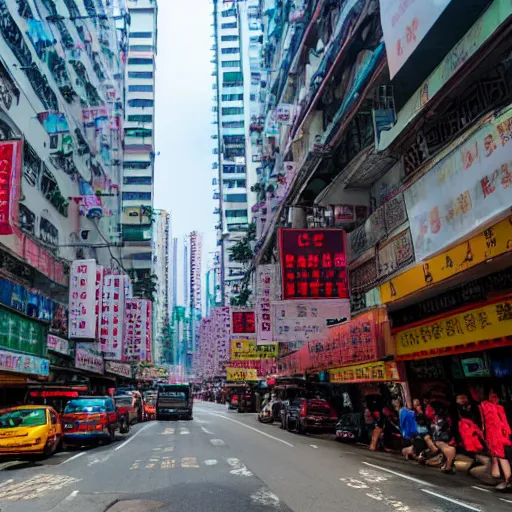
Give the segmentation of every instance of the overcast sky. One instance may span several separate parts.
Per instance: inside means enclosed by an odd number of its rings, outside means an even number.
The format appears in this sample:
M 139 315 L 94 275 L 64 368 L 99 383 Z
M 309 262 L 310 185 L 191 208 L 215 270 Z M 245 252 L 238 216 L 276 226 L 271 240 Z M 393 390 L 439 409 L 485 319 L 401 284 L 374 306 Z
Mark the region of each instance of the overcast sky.
M 214 41 L 210 36 L 212 32 L 212 5 L 206 0 L 187 1 L 183 0 L 159 0 L 157 73 L 156 78 L 156 152 L 160 154 L 156 158 L 155 207 L 171 211 L 173 236 L 182 240 L 185 235 L 194 230 L 204 233 L 205 248 L 203 262 L 203 273 L 206 265 L 207 252 L 215 249 L 214 217 L 212 212 L 215 206 L 212 196 L 213 191 L 211 183 L 214 176 L 211 166 L 213 160 L 212 149 L 214 145 L 211 136 L 214 131 L 212 108 L 214 91 L 212 87 L 212 64 L 213 52 L 209 51 Z

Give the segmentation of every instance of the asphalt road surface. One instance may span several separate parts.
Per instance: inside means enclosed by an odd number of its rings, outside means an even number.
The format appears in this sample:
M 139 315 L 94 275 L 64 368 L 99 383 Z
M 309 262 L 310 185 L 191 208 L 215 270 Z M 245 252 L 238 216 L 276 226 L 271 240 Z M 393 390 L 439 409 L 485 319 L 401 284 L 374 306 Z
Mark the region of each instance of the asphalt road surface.
M 0 465 L 0 512 L 7 512 L 145 512 L 329 512 L 333 511 L 382 512 L 423 512 L 512 511 L 512 495 L 499 494 L 465 475 L 445 476 L 437 470 L 406 462 L 384 453 L 373 454 L 362 448 L 336 443 L 331 436 L 301 436 L 280 430 L 276 425 L 261 425 L 254 414 L 238 414 L 220 405 L 196 402 L 193 421 L 143 423 L 133 428 L 128 436 L 121 436 L 110 446 L 60 453 L 40 464 L 5 463 Z

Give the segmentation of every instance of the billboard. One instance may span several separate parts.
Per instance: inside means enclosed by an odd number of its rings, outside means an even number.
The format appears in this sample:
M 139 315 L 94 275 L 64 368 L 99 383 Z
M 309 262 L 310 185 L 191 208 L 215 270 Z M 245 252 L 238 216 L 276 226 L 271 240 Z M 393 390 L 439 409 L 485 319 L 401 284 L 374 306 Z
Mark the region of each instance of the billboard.
M 68 337 L 72 339 L 89 340 L 94 341 L 96 337 L 97 323 L 96 312 L 96 261 L 92 259 L 86 260 L 77 260 L 72 262 L 70 273 L 69 302 L 69 316 Z
M 100 346 L 105 358 L 119 361 L 122 357 L 122 352 L 124 329 L 124 314 L 125 304 L 124 289 L 124 275 L 104 274 L 102 296 L 102 311 L 100 337 Z

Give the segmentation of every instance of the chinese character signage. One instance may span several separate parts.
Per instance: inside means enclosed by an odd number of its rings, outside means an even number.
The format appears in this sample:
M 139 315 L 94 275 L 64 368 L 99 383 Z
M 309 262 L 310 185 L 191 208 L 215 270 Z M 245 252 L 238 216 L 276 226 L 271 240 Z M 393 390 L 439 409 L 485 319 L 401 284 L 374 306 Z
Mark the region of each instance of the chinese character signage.
M 258 380 L 257 369 L 243 369 L 228 367 L 226 370 L 226 380 L 229 382 L 237 382 L 256 381 Z
M 233 338 L 231 341 L 231 360 L 235 361 L 238 360 L 256 360 L 276 358 L 278 350 L 278 344 L 276 343 L 265 345 L 257 345 L 256 340 L 254 339 Z
M 451 0 L 418 0 L 414 1 L 400 0 L 380 0 L 381 21 L 387 53 L 387 57 L 391 78 L 393 78 L 413 53 L 449 4 Z
M 256 295 L 255 299 L 256 307 L 256 324 L 257 340 L 258 344 L 265 344 L 273 342 L 272 329 L 271 301 L 280 299 L 277 265 L 271 264 L 267 265 L 259 265 L 256 270 Z
M 102 354 L 96 350 L 90 344 L 78 343 L 75 350 L 75 368 L 100 374 L 104 374 L 104 360 Z
M 124 275 L 104 274 L 102 297 L 102 308 L 101 329 L 100 346 L 105 358 L 119 361 L 122 357 L 124 330 L 124 313 L 125 309 L 124 286 Z
M 120 363 L 112 361 L 105 361 L 105 372 L 116 375 L 126 378 L 131 379 L 132 377 L 132 369 L 130 364 Z
M 254 311 L 250 310 L 237 310 L 232 309 L 232 334 L 256 334 L 255 315 Z
M 71 350 L 70 349 L 70 343 L 66 340 L 54 335 L 49 334 L 47 338 L 47 348 L 55 352 L 65 355 L 70 355 Z
M 291 229 L 281 228 L 278 233 L 281 263 L 283 299 L 290 299 L 349 298 L 349 292 L 346 263 L 346 239 L 344 231 L 337 229 Z
M 48 359 L 46 359 L 30 355 L 16 353 L 3 350 L 0 350 L 0 371 L 6 371 L 48 377 L 50 372 L 50 363 Z
M 329 371 L 330 377 L 330 382 L 337 383 L 351 383 L 374 382 L 384 382 L 397 381 L 401 380 L 403 374 L 399 365 L 395 362 L 376 362 L 333 369 Z
M 18 141 L 3 141 L 0 145 L 0 176 L 2 185 L 0 188 L 0 235 L 10 235 L 14 234 L 13 225 L 18 225 L 18 220 L 21 179 L 21 156 L 22 140 Z
M 146 350 L 145 361 L 148 362 L 153 362 L 152 353 L 152 302 L 148 300 L 145 300 L 145 317 L 144 330 L 146 346 Z
M 402 330 L 396 333 L 397 355 L 403 359 L 414 358 L 423 355 L 427 356 L 441 349 L 452 348 L 456 346 L 503 338 L 510 335 L 512 331 L 512 300 L 504 300 L 486 306 L 452 315 L 433 322 Z
M 473 135 L 438 163 L 408 189 L 404 193 L 416 258 L 421 261 L 471 235 L 475 228 L 491 221 L 508 209 L 512 203 L 512 109 L 508 109 L 506 113 L 496 118 L 492 118 Z
M 123 356 L 123 361 L 131 361 L 150 362 L 151 356 L 151 301 L 140 299 L 128 299 L 125 304 L 124 331 Z
M 100 265 L 97 265 L 96 270 L 96 277 L 95 300 L 95 314 L 97 318 L 96 339 L 100 339 L 101 325 L 102 306 L 103 294 L 103 287 L 104 271 L 104 267 Z
M 68 337 L 71 339 L 94 340 L 96 336 L 97 320 L 95 312 L 96 306 L 96 261 L 92 259 L 86 260 L 77 260 L 72 263 L 70 274 L 69 303 L 69 320 Z
M 272 303 L 271 307 L 273 327 L 273 341 L 284 343 L 290 343 L 301 344 L 308 341 L 322 338 L 327 331 L 327 320 L 335 319 L 342 320 L 350 319 L 350 301 L 347 299 L 342 299 L 334 300 L 331 299 L 327 300 L 277 301 Z

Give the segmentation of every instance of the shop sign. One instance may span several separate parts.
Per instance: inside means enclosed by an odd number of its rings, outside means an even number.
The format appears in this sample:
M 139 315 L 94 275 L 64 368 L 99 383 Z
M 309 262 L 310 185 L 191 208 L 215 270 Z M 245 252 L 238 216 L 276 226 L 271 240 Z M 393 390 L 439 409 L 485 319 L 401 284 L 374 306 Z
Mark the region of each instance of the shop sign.
M 97 320 L 96 330 L 96 334 L 95 338 L 100 339 L 102 310 L 103 290 L 104 267 L 100 265 L 97 265 L 96 270 L 95 296 L 95 313 Z
M 256 339 L 246 339 L 234 337 L 231 341 L 231 360 L 256 360 L 276 358 L 278 351 L 278 344 L 276 343 L 265 345 L 257 345 Z
M 103 374 L 105 369 L 103 356 L 100 351 L 95 350 L 90 344 L 78 343 L 75 350 L 75 368 L 99 374 Z
M 132 370 L 131 365 L 127 364 L 119 363 L 111 361 L 105 361 L 105 372 L 127 378 L 132 378 Z
M 68 285 L 68 279 L 65 277 L 64 266 L 61 262 L 57 261 L 51 253 L 29 237 L 23 234 L 22 239 L 22 247 L 21 251 L 16 249 L 15 250 L 23 259 L 27 264 L 35 268 L 52 280 L 66 286 Z M 70 271 L 71 277 L 73 275 Z
M 399 0 L 380 0 L 381 21 L 387 53 L 387 57 L 390 74 L 390 78 L 393 78 L 418 47 L 421 42 L 449 4 L 451 0 L 438 0 L 434 2 L 421 0 L 417 1 Z
M 72 262 L 70 274 L 69 301 L 69 326 L 68 337 L 71 339 L 83 339 L 94 340 L 96 336 L 97 321 L 95 313 L 96 281 L 96 261 L 92 259 L 86 260 L 77 260 Z
M 47 337 L 47 345 L 48 349 L 61 354 L 66 355 L 70 355 L 71 351 L 69 341 L 66 340 L 54 335 L 49 334 Z
M 414 253 L 410 230 L 408 229 L 398 235 L 391 241 L 378 249 L 378 278 L 382 279 L 397 272 L 414 261 Z
M 292 104 L 282 103 L 277 106 L 276 113 L 276 119 L 278 123 L 289 126 L 292 124 L 294 111 L 294 105 Z
M 485 224 L 509 208 L 512 201 L 512 109 L 508 109 L 506 113 L 495 119 L 491 119 L 463 144 L 449 154 L 404 192 L 417 261 L 430 257 L 437 252 L 455 243 L 465 236 L 470 235 L 476 226 Z
M 461 272 L 512 250 L 512 216 L 492 226 L 476 236 L 439 255 L 429 259 L 380 286 L 381 299 L 383 304 L 395 301 L 415 292 L 428 288 Z
M 145 360 L 150 363 L 153 362 L 152 351 L 152 301 L 146 300 L 145 310 L 146 314 L 145 317 L 144 330 L 146 351 Z
M 151 362 L 150 356 L 151 342 L 151 310 L 150 301 L 143 299 L 130 299 L 125 301 L 126 313 L 125 311 L 124 325 L 123 361 L 132 361 Z
M 408 364 L 409 369 L 416 379 L 423 380 L 441 380 L 446 378 L 444 366 L 442 360 L 439 358 L 433 358 L 428 360 L 411 360 Z
M 273 327 L 273 340 L 280 343 L 290 343 L 301 344 L 308 341 L 321 338 L 323 334 L 327 332 L 327 320 L 330 319 L 346 320 L 350 318 L 350 301 L 346 299 L 317 300 L 287 301 L 277 301 L 271 304 Z
M 257 369 L 241 369 L 230 367 L 226 368 L 226 380 L 229 382 L 237 382 L 256 381 L 258 380 Z
M 50 365 L 49 360 L 31 355 L 14 353 L 4 350 L 0 350 L 0 371 L 4 371 L 48 377 L 50 373 Z
M 116 360 L 121 360 L 123 352 L 123 342 L 125 323 L 125 296 L 124 275 L 114 275 L 108 274 L 104 276 L 102 294 L 102 309 L 100 339 L 100 346 L 105 358 Z
M 259 265 L 256 270 L 256 295 L 255 299 L 256 305 L 256 327 L 258 344 L 265 344 L 273 341 L 272 332 L 271 307 L 271 301 L 280 299 L 278 288 L 278 274 L 277 265 L 272 264 L 266 265 Z
M 399 368 L 397 362 L 374 362 L 369 363 L 333 369 L 329 371 L 330 377 L 330 382 L 340 383 L 382 382 L 399 381 L 401 378 Z
M 232 309 L 232 334 L 256 334 L 255 316 L 255 312 L 252 310 L 240 310 Z
M 0 235 L 11 235 L 15 233 L 13 227 L 18 224 L 19 205 L 21 178 L 21 152 L 22 140 L 17 141 L 5 141 L 0 144 L 0 177 L 2 181 L 2 186 L 0 190 Z
M 278 232 L 282 277 L 282 291 L 284 299 L 304 299 L 349 298 L 348 278 L 346 264 L 346 241 L 345 232 L 339 229 L 294 229 L 280 228 Z
M 475 309 L 469 310 L 428 323 L 396 332 L 397 355 L 407 358 L 416 353 L 468 344 L 486 340 L 499 339 L 510 335 L 512 331 L 512 300 L 504 300 Z
M 46 330 L 44 326 L 37 322 L 0 308 L 0 346 L 7 349 L 37 355 L 44 355 L 46 350 Z

